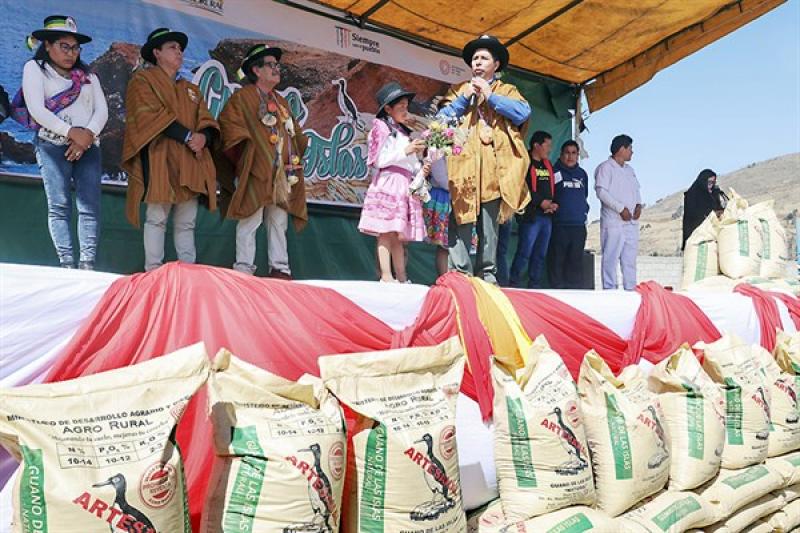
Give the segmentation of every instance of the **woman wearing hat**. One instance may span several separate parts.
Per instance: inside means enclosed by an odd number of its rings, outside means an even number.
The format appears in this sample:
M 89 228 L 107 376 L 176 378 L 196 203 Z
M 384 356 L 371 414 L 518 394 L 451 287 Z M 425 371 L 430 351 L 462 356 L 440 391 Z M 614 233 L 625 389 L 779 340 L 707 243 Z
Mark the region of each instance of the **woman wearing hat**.
M 406 282 L 404 242 L 423 240 L 426 233 L 420 199 L 409 193 L 409 186 L 415 174 L 423 170 L 420 159 L 425 149 L 425 143 L 422 139 L 411 140 L 409 126 L 412 120 L 408 107 L 415 94 L 405 90 L 397 82 L 389 82 L 377 92 L 378 111 L 368 138 L 368 151 L 367 164 L 377 171 L 366 193 L 358 228 L 362 233 L 377 236 L 378 258 L 382 282 Z M 430 165 L 426 165 L 424 171 L 426 175 L 430 170 Z M 397 279 L 392 276 L 393 266 Z
M 140 202 L 147 203 L 144 231 L 145 271 L 153 270 L 163 263 L 165 231 L 168 217 L 173 214 L 174 243 L 179 261 L 194 263 L 196 258 L 194 232 L 199 196 L 207 196 L 210 210 L 216 209 L 216 173 L 209 147 L 218 133 L 218 125 L 211 115 L 198 87 L 176 76 L 183 63 L 183 53 L 188 42 L 186 34 L 160 27 L 152 32 L 141 49 L 141 56 L 150 67 L 137 71 L 129 83 L 126 96 L 126 125 L 121 166 L 128 174 L 126 216 L 133 225 L 140 226 Z
M 460 119 L 470 130 L 462 155 L 448 158 L 448 171 L 453 209 L 450 224 L 450 263 L 460 272 L 478 276 L 491 283 L 496 283 L 499 223 L 507 221 L 531 200 L 525 179 L 530 160 L 523 136 L 532 109 L 515 86 L 498 80 L 497 74 L 507 66 L 509 59 L 508 49 L 495 37 L 485 35 L 468 43 L 462 53 L 463 60 L 471 67 L 473 78 L 451 88 L 445 98 L 447 104 L 440 113 Z M 469 253 L 474 228 L 478 233 L 477 264 L 473 265 Z
M 33 58 L 24 65 L 22 88 L 12 102 L 12 116 L 24 126 L 36 131 L 34 142 L 37 160 L 41 172 L 47 198 L 49 231 L 62 267 L 75 268 L 75 262 L 71 232 L 72 219 L 73 185 L 78 211 L 79 268 L 90 270 L 94 269 L 99 229 L 101 190 L 101 158 L 98 138 L 108 119 L 106 99 L 98 78 L 80 58 L 81 46 L 91 41 L 90 37 L 78 32 L 74 18 L 59 15 L 46 17 L 43 28 L 34 32 L 29 44 L 40 43 Z
M 249 274 L 255 274 L 256 232 L 262 223 L 267 227 L 269 276 L 282 279 L 291 279 L 286 232 L 288 228 L 289 214 L 293 217 L 296 230 L 300 231 L 308 221 L 304 179 L 301 161 L 309 140 L 291 113 L 289 103 L 275 89 L 281 79 L 280 69 L 281 49 L 259 43 L 248 50 L 240 70 L 240 77 L 246 77 L 250 83 L 234 93 L 225 106 L 219 118 L 222 135 L 223 157 L 217 157 L 222 209 L 225 216 L 237 220 L 235 270 Z

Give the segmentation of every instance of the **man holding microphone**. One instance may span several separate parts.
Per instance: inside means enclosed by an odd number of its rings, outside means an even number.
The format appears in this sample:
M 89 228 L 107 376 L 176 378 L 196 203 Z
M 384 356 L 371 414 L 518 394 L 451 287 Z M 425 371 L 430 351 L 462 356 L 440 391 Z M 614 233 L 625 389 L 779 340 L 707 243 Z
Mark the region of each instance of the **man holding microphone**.
M 491 283 L 497 283 L 497 249 L 499 224 L 506 221 L 530 202 L 530 195 L 524 178 L 530 162 L 523 135 L 531 112 L 530 106 L 514 86 L 497 79 L 496 74 L 507 66 L 509 58 L 508 50 L 496 37 L 484 35 L 466 44 L 461 55 L 472 71 L 473 78 L 451 88 L 445 98 L 446 104 L 439 114 L 460 119 L 464 128 L 468 128 L 467 140 L 461 155 L 448 157 L 447 161 L 452 207 L 449 236 L 449 269 L 478 276 Z M 476 263 L 474 266 L 469 255 L 473 229 L 477 228 L 478 242 Z

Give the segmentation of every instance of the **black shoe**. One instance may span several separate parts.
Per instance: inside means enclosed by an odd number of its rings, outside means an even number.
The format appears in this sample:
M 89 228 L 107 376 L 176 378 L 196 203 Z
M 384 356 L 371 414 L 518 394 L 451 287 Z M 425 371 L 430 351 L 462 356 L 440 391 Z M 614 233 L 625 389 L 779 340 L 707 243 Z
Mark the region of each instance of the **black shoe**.
M 92 261 L 80 261 L 78 267 L 81 270 L 86 270 L 93 271 L 94 269 L 94 262 Z
M 66 263 L 67 262 L 62 262 L 60 265 L 61 268 L 70 269 L 74 269 L 76 268 L 74 264 L 72 262 Z

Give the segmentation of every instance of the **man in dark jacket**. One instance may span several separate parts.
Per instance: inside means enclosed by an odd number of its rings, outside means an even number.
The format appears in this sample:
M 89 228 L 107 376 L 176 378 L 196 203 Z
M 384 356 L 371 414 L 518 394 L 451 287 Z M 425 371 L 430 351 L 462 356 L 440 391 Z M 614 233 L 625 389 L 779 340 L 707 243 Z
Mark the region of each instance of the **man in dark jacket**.
M 682 250 L 685 249 L 686 242 L 693 232 L 707 217 L 712 210 L 720 216 L 728 197 L 716 186 L 716 173 L 710 169 L 703 169 L 692 185 L 684 194 L 684 203 L 682 231 Z
M 579 147 L 575 141 L 569 140 L 562 145 L 559 160 L 554 164 L 555 190 L 554 201 L 559 207 L 553 218 L 553 227 L 548 255 L 549 263 L 548 273 L 551 289 L 581 289 L 582 267 L 582 258 L 587 236 L 586 222 L 589 209 L 588 199 L 588 174 L 578 165 Z
M 549 133 L 542 131 L 535 131 L 531 139 L 530 146 L 531 165 L 526 179 L 532 199 L 521 215 L 516 215 L 519 228 L 519 240 L 510 271 L 510 286 L 519 286 L 523 283 L 522 276 L 527 263 L 528 273 L 527 288 L 541 288 L 541 280 L 551 235 L 553 214 L 557 212 L 559 206 L 553 200 L 555 189 L 555 182 L 553 168 L 548 158 L 552 145 L 552 138 Z

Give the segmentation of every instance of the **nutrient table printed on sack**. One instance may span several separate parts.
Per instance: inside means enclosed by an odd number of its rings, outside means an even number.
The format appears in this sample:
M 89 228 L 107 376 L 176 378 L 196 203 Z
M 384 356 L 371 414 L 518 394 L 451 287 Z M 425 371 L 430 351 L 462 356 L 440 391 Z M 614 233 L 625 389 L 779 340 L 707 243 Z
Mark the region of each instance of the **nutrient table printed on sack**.
M 117 440 L 111 439 L 102 443 L 58 443 L 57 451 L 61 468 L 83 468 L 88 467 L 99 468 L 135 462 L 158 453 L 163 450 L 163 443 L 170 435 L 170 428 L 166 427 L 136 438 L 130 438 Z

